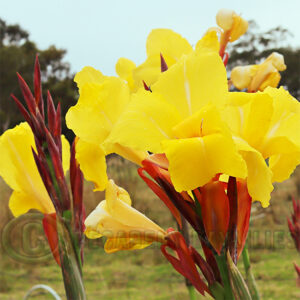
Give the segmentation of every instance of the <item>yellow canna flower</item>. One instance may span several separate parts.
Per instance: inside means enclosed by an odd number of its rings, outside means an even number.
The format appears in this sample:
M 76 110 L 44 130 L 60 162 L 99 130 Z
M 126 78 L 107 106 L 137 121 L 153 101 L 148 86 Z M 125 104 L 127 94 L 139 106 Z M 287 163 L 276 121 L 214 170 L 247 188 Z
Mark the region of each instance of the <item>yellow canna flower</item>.
M 299 131 L 300 121 L 300 104 L 286 91 L 282 88 L 278 89 L 268 87 L 263 93 L 231 93 L 228 102 L 229 104 L 224 111 L 223 115 L 234 136 L 235 142 L 241 154 L 247 163 L 248 173 L 248 177 L 247 182 L 249 193 L 254 200 L 259 200 L 264 207 L 269 205 L 270 193 L 273 189 L 272 182 L 277 181 L 282 181 L 288 178 L 300 161 L 300 135 Z
M 219 27 L 223 28 L 223 35 L 227 37 L 229 42 L 233 42 L 235 41 L 248 30 L 248 22 L 238 15 L 232 10 L 224 9 L 220 9 L 216 16 L 216 21 Z
M 152 93 L 141 91 L 132 96 L 132 100 L 107 139 L 106 143 L 117 143 L 130 148 L 158 153 L 165 153 L 168 160 L 171 179 L 177 191 L 187 191 L 203 185 L 210 181 L 213 176 L 220 173 L 246 179 L 249 192 L 252 198 L 261 202 L 263 207 L 268 206 L 271 192 L 273 188 L 272 182 L 286 180 L 300 160 L 299 153 L 300 136 L 297 129 L 300 125 L 299 120 L 299 103 L 283 89 L 267 88 L 264 93 L 233 93 L 227 91 L 226 73 L 223 63 L 216 52 L 195 52 L 187 56 L 182 57 L 172 68 L 162 74 L 156 83 L 152 87 Z
M 0 138 L 0 150 L 1 154 L 0 159 L 0 175 L 8 185 L 12 188 L 13 192 L 9 201 L 9 206 L 12 212 L 15 217 L 25 213 L 31 209 L 37 209 L 43 213 L 48 214 L 55 212 L 53 205 L 37 169 L 32 152 L 32 148 L 35 149 L 34 137 L 28 123 L 21 123 L 15 127 L 4 132 Z M 65 172 L 69 166 L 70 156 L 69 145 L 66 139 L 62 135 L 63 159 L 63 165 Z
M 109 149 L 102 146 L 107 137 L 130 100 L 130 91 L 128 86 L 121 78 L 104 76 L 101 72 L 96 70 L 91 67 L 86 67 L 74 77 L 79 89 L 80 97 L 77 104 L 69 109 L 66 115 L 66 121 L 68 128 L 72 129 L 79 139 L 76 145 L 76 157 L 78 161 L 86 179 L 94 182 L 96 190 L 103 190 L 107 182 L 106 165 L 105 156 L 112 152 L 120 153 L 123 156 L 137 163 L 141 162 L 147 154 L 122 147 L 121 145 L 116 144 L 110 145 Z
M 116 71 L 119 76 L 127 82 L 132 91 L 137 91 L 139 87 L 143 87 L 143 81 L 149 86 L 155 83 L 159 77 L 161 72 L 161 60 L 160 55 L 162 54 L 168 67 L 170 67 L 176 63 L 182 56 L 193 52 L 193 48 L 186 39 L 179 34 L 169 29 L 153 29 L 147 38 L 146 47 L 147 57 L 146 61 L 137 67 L 135 65 L 132 61 L 124 58 L 119 59 L 116 65 Z M 209 32 L 200 40 L 198 42 L 195 49 L 197 51 L 219 51 L 219 41 L 216 32 Z
M 138 151 L 118 143 L 105 143 L 106 139 L 130 101 L 131 97 L 131 91 L 137 88 L 136 82 L 142 83 L 142 77 L 148 84 L 156 81 L 161 72 L 160 67 L 160 52 L 166 53 L 165 58 L 170 67 L 173 64 L 184 54 L 193 51 L 188 42 L 178 34 L 170 30 L 164 29 L 158 29 L 151 32 L 147 41 L 147 49 L 148 59 L 144 64 L 135 69 L 135 64 L 129 60 L 123 58 L 119 60 L 116 66 L 116 70 L 120 78 L 104 76 L 101 72 L 91 67 L 86 67 L 76 74 L 74 81 L 76 82 L 79 89 L 80 97 L 77 104 L 70 108 L 66 116 L 66 121 L 68 128 L 72 129 L 79 139 L 76 145 L 76 157 L 80 165 L 86 179 L 95 183 L 95 190 L 103 190 L 107 182 L 106 165 L 105 156 L 114 152 L 138 164 L 149 155 L 144 151 Z M 215 32 L 207 33 L 198 43 L 196 47 L 196 53 L 201 52 L 218 51 L 218 41 Z M 150 62 L 156 61 L 154 65 Z
M 216 16 L 216 21 L 218 25 L 221 29 L 217 28 L 216 29 L 212 28 L 213 30 L 220 31 L 221 32 L 220 43 L 220 48 L 219 52 L 221 57 L 223 58 L 225 51 L 228 42 L 233 42 L 235 41 L 248 30 L 248 22 L 238 15 L 232 10 L 226 9 L 220 9 Z
M 265 61 L 258 65 L 240 66 L 234 68 L 231 73 L 231 79 L 234 86 L 240 90 L 247 88 L 249 92 L 263 91 L 267 86 L 273 87 L 277 87 L 279 83 L 281 77 L 278 71 L 284 71 L 286 68 L 283 55 L 276 52 L 273 52 Z
M 110 253 L 122 250 L 126 250 L 143 249 L 156 241 L 162 243 L 166 242 L 165 241 L 166 232 L 144 215 L 131 207 L 131 200 L 129 195 L 123 188 L 119 187 L 111 180 L 109 180 L 106 189 L 106 200 L 101 201 L 94 211 L 86 218 L 85 223 L 86 228 L 85 233 L 88 238 L 95 239 L 103 236 L 108 237 L 104 248 L 106 252 Z
M 141 90 L 132 96 L 132 100 L 107 139 L 106 143 L 118 143 L 124 146 L 140 150 L 156 153 L 165 153 L 168 159 L 171 179 L 177 191 L 187 191 L 203 185 L 210 181 L 218 172 L 241 178 L 246 178 L 246 164 L 236 149 L 229 130 L 226 125 L 221 119 L 219 109 L 226 103 L 228 91 L 226 71 L 222 61 L 217 52 L 207 51 L 209 52 L 196 52 L 182 58 L 171 68 L 162 74 L 158 80 L 152 87 L 152 93 Z

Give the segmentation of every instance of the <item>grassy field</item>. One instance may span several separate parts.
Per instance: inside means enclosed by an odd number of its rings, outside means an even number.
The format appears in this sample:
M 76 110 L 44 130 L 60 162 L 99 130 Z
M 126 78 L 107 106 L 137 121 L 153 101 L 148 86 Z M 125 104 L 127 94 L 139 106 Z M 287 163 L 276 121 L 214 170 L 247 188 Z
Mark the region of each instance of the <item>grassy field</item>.
M 188 299 L 187 293 L 182 277 L 175 272 L 162 256 L 158 246 L 154 245 L 142 251 L 121 252 L 109 255 L 104 253 L 102 240 L 88 240 L 85 249 L 84 278 L 88 299 L 116 299 L 120 300 L 159 299 Z M 287 230 L 286 217 L 290 214 L 291 206 L 291 196 L 299 195 L 300 177 L 300 170 L 297 170 L 292 178 L 284 183 L 276 186 L 272 196 L 272 205 L 267 209 L 262 210 L 258 204 L 254 204 L 253 215 L 248 240 L 253 270 L 263 299 L 300 299 L 300 288 L 296 288 L 296 276 L 292 264 L 294 260 L 300 263 L 300 257 L 294 248 L 292 241 Z M 64 291 L 62 277 L 59 269 L 48 254 L 48 250 L 38 219 L 32 229 L 28 224 L 10 223 L 11 217 L 7 204 L 10 193 L 10 189 L 0 182 L 1 198 L 0 223 L 1 236 L 0 263 L 0 300 L 22 299 L 26 293 L 35 284 L 47 284 L 57 291 L 64 299 Z M 110 170 L 117 183 L 125 187 L 132 195 L 134 206 L 165 228 L 175 225 L 168 211 L 163 205 L 146 187 L 136 175 L 134 167 L 129 167 L 125 161 L 115 159 L 110 161 Z M 85 188 L 85 201 L 88 212 L 92 210 L 103 197 L 103 193 L 93 193 L 91 184 L 86 183 Z M 40 291 L 35 291 L 30 299 L 53 299 Z M 15 250 L 29 257 L 26 263 L 12 257 Z M 28 245 L 28 240 L 20 238 L 20 229 L 30 232 L 30 240 L 32 244 Z M 39 258 L 40 263 L 29 262 L 31 257 L 41 252 L 45 254 Z M 11 230 L 11 250 L 6 248 L 6 234 Z M 199 245 L 197 239 L 192 236 L 192 242 L 197 248 Z M 240 260 L 240 268 L 243 272 L 243 267 Z

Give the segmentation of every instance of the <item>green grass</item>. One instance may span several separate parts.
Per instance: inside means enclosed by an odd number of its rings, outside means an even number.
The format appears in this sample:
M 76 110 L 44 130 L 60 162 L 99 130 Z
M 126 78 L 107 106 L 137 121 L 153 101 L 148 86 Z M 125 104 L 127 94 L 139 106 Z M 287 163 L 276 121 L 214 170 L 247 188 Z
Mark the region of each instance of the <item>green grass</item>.
M 125 252 L 106 255 L 101 248 L 87 251 L 84 269 L 84 278 L 88 299 L 116 299 L 125 300 L 132 299 L 136 300 L 143 299 L 187 299 L 187 293 L 182 279 L 162 257 L 158 249 L 154 247 L 143 251 Z M 300 299 L 300 289 L 296 288 L 295 273 L 291 262 L 299 258 L 295 250 L 289 249 L 287 250 L 255 250 L 251 251 L 252 266 L 262 299 Z M 7 289 L 0 294 L 0 299 L 22 299 L 26 292 L 33 285 L 42 283 L 51 286 L 64 298 L 64 291 L 60 269 L 52 262 L 46 265 L 32 266 L 17 265 L 13 262 L 14 267 L 2 269 L 1 284 L 6 283 Z M 44 295 L 36 290 L 31 299 L 51 299 L 51 297 Z M 243 267 L 240 262 L 239 267 L 243 274 Z
M 103 242 L 99 240 L 89 240 L 86 244 L 84 270 L 84 280 L 88 299 L 113 299 L 124 300 L 155 299 L 162 300 L 189 299 L 183 279 L 170 265 L 163 257 L 158 246 L 154 245 L 144 250 L 106 254 L 103 250 Z M 286 216 L 290 214 L 291 206 L 290 195 L 297 196 L 300 176 L 297 172 L 293 178 L 277 187 L 272 196 L 272 205 L 267 209 L 261 209 L 256 203 L 249 239 L 249 250 L 252 267 L 262 298 L 260 299 L 300 299 L 300 288 L 296 288 L 296 276 L 293 266 L 294 260 L 300 264 L 300 256 L 294 248 L 286 227 Z M 0 300 L 22 299 L 26 293 L 35 284 L 47 284 L 55 290 L 65 299 L 62 277 L 59 269 L 51 258 L 46 262 L 36 265 L 20 263 L 12 259 L 0 247 Z M 174 227 L 174 221 L 165 207 L 146 187 L 137 177 L 132 167 L 129 171 L 124 171 L 124 164 L 111 166 L 117 183 L 126 187 L 133 196 L 134 206 L 149 216 L 164 228 Z M 87 210 L 89 213 L 104 197 L 104 193 L 93 193 L 91 184 L 86 184 L 85 189 L 85 198 Z M 7 207 L 10 190 L 0 181 L 2 207 Z M 0 231 L 4 228 L 11 216 L 7 209 L 2 209 L 0 213 Z M 41 291 L 35 291 L 30 299 L 53 299 Z M 46 243 L 38 233 L 33 233 L 33 239 L 40 243 Z M 195 246 L 199 246 L 197 239 L 193 235 L 191 239 Z M 242 260 L 239 260 L 239 268 L 243 274 Z M 13 237 L 18 246 L 19 238 L 17 234 Z

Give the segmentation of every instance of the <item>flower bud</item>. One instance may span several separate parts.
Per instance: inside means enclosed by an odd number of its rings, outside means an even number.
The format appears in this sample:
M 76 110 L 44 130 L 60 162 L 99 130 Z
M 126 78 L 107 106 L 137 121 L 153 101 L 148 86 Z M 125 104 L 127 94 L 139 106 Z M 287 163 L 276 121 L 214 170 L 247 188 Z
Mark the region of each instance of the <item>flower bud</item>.
M 225 31 L 230 30 L 232 27 L 234 22 L 234 18 L 235 12 L 232 10 L 224 9 L 220 9 L 222 10 L 219 10 L 216 16 L 216 21 L 218 25 L 219 26 Z
M 228 32 L 229 34 L 229 40 L 230 42 L 234 42 L 236 40 L 247 31 L 248 27 L 248 22 L 238 15 L 232 10 L 225 9 L 221 9 L 217 14 L 216 17 L 216 21 L 219 27 L 220 26 L 224 31 L 224 33 Z
M 93 239 L 103 236 L 108 237 L 104 248 L 107 253 L 111 253 L 121 250 L 125 250 L 142 249 L 148 246 L 155 241 L 163 243 L 166 234 L 165 231 L 141 213 L 131 207 L 131 200 L 129 194 L 123 189 L 110 180 L 107 185 L 106 192 L 106 200 L 102 201 L 90 215 L 86 218 L 85 223 L 86 228 L 85 233 L 88 238 Z
M 257 70 L 257 66 L 253 65 L 249 65 L 247 66 L 239 66 L 234 68 L 231 73 L 231 79 L 235 87 L 241 90 L 248 87 L 250 85 L 251 81 Z
M 286 66 L 284 62 L 284 56 L 281 54 L 277 52 L 272 52 L 274 53 L 270 54 L 266 60 L 267 61 L 271 61 L 273 66 L 279 71 L 284 71 L 286 68 Z
M 234 68 L 231 73 L 231 79 L 234 86 L 240 90 L 241 90 L 247 87 L 248 91 L 254 92 L 259 90 L 262 91 L 268 86 L 273 87 L 277 87 L 280 81 L 281 77 L 278 71 L 284 71 L 286 68 L 283 55 L 276 52 L 274 52 L 270 55 L 269 55 L 265 61 L 258 65 L 239 66 Z

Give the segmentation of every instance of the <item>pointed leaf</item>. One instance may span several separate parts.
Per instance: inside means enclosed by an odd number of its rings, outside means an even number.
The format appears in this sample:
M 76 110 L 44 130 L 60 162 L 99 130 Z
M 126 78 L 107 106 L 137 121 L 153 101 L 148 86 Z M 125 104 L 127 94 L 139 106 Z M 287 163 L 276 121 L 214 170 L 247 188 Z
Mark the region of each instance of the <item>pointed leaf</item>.
M 18 72 L 17 75 L 20 87 L 25 100 L 29 110 L 33 115 L 36 115 L 36 105 L 35 100 L 27 84 L 20 74 Z
M 183 236 L 178 232 L 169 232 L 169 234 L 167 237 L 168 244 L 162 245 L 161 250 L 164 255 L 178 272 L 188 279 L 203 296 L 205 292 L 209 292 L 207 286 L 201 278 L 198 272 L 191 254 L 186 244 Z M 166 251 L 167 246 L 176 252 L 178 259 L 173 256 Z
M 42 94 L 41 77 L 40 66 L 38 58 L 38 55 L 36 55 L 34 71 L 34 91 L 36 104 L 39 105 L 40 102 L 42 102 Z
M 216 282 L 213 271 L 212 270 L 209 265 L 205 260 L 197 251 L 194 247 L 190 246 L 189 248 L 195 262 L 201 270 L 209 285 L 213 285 Z

